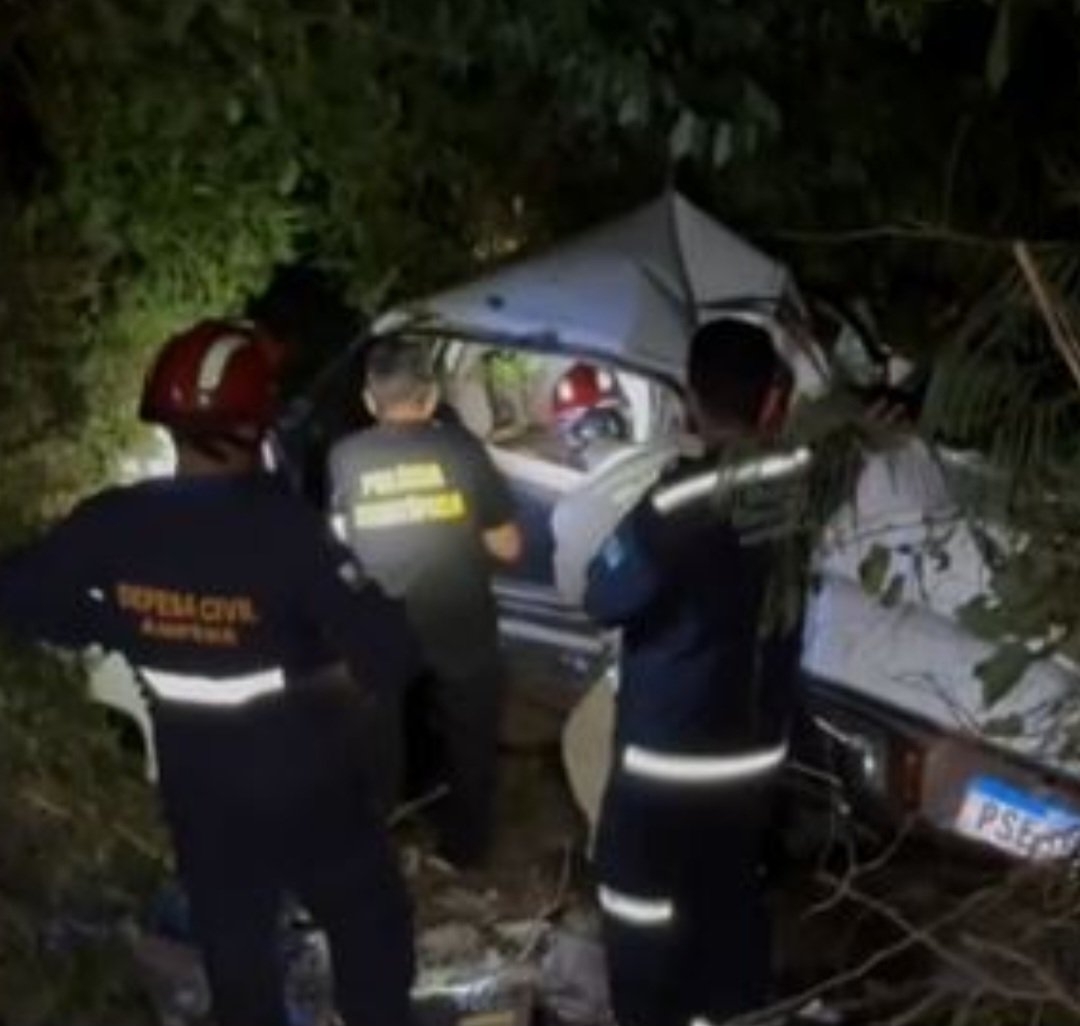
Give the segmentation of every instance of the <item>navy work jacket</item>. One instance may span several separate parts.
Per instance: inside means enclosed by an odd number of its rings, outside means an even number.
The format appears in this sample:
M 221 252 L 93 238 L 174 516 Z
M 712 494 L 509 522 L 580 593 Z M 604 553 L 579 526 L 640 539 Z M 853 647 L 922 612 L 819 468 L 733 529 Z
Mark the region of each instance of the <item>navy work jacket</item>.
M 319 753 L 318 730 L 334 724 L 333 702 L 316 716 L 306 693 L 362 692 L 344 673 L 333 675 L 327 668 L 346 659 L 358 684 L 377 693 L 401 688 L 414 670 L 415 646 L 402 607 L 368 581 L 352 555 L 328 534 L 320 516 L 269 474 L 159 479 L 103 492 L 86 501 L 44 537 L 0 561 L 0 625 L 18 635 L 76 649 L 95 644 L 125 656 L 148 691 L 157 731 L 163 774 L 201 766 L 207 775 L 245 761 L 254 774 L 302 749 Z M 334 676 L 335 686 L 319 688 Z
M 588 567 L 585 610 L 601 624 L 622 628 L 622 650 L 616 720 L 616 743 L 620 750 L 632 745 L 650 752 L 702 756 L 733 754 L 784 743 L 793 702 L 801 639 L 801 595 L 795 598 L 795 616 L 769 604 L 785 600 L 777 589 L 783 539 L 790 534 L 790 483 L 784 480 L 756 490 L 740 516 L 729 495 L 721 496 L 713 460 L 684 460 L 675 465 L 628 514 Z

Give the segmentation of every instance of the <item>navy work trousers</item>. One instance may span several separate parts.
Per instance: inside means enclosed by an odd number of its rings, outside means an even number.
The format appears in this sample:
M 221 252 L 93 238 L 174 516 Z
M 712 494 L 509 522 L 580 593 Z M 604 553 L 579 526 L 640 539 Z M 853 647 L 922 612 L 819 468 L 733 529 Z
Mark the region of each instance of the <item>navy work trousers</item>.
M 758 784 L 690 785 L 640 780 L 620 771 L 614 775 L 604 798 L 596 849 L 613 1006 L 619 1026 L 686 1026 L 695 1019 L 717 1022 L 764 1005 L 768 1001 L 771 971 L 770 925 L 763 897 L 759 861 L 763 826 L 766 822 L 769 792 Z
M 246 738 L 241 730 L 190 729 L 185 725 L 181 736 L 163 738 L 161 795 L 175 845 L 180 875 L 189 896 L 193 928 L 208 970 L 216 1020 L 222 1026 L 287 1026 L 279 948 L 281 904 L 286 891 L 299 899 L 329 936 L 337 1009 L 348 1026 L 407 1026 L 411 1021 L 409 995 L 415 967 L 409 901 L 390 842 L 367 796 L 368 784 L 334 745 L 323 744 L 321 761 L 318 757 L 319 736 L 271 758 L 264 750 L 258 760 L 243 761 Z
M 484 862 L 492 840 L 497 770 L 498 735 L 504 688 L 503 668 L 495 652 L 490 659 L 460 671 L 450 664 L 429 672 L 412 684 L 407 695 L 381 703 L 373 713 L 373 755 L 381 805 L 388 813 L 400 799 L 406 779 L 428 785 L 444 781 L 450 790 L 446 798 L 438 803 L 434 814 L 443 855 L 464 868 Z

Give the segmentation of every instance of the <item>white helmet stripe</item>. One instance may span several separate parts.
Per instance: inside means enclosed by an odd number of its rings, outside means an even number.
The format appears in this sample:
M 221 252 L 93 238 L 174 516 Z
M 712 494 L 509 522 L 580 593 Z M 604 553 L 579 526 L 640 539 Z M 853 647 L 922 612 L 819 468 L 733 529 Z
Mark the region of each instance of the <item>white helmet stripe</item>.
M 220 386 L 228 363 L 234 353 L 251 342 L 250 338 L 243 335 L 223 335 L 210 346 L 203 357 L 199 371 L 197 386 L 199 393 L 213 392 Z

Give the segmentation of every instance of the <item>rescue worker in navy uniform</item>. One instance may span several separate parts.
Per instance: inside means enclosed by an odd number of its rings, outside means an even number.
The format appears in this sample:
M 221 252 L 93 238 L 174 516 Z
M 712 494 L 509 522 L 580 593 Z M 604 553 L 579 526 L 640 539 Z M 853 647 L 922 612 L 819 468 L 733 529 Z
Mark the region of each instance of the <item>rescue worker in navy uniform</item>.
M 141 418 L 168 427 L 177 445 L 177 475 L 104 491 L 86 501 L 44 538 L 0 562 L 0 622 L 19 634 L 72 648 L 97 644 L 125 655 L 144 686 L 153 716 L 164 806 L 220 1026 L 287 1026 L 278 947 L 279 904 L 285 888 L 300 898 L 330 936 L 338 1010 L 349 1026 L 402 1026 L 409 1022 L 413 955 L 408 899 L 382 827 L 363 800 L 352 727 L 368 692 L 390 695 L 411 675 L 411 637 L 403 610 L 366 579 L 353 556 L 330 536 L 321 517 L 260 468 L 260 444 L 274 416 L 276 365 L 273 343 L 249 324 L 207 321 L 169 341 L 146 379 Z
M 365 401 L 378 423 L 339 442 L 330 453 L 328 473 L 335 526 L 388 594 L 403 598 L 419 638 L 426 667 L 436 738 L 442 745 L 450 795 L 437 811 L 441 854 L 459 869 L 475 868 L 484 862 L 491 842 L 497 741 L 503 683 L 492 582 L 493 565 L 517 560 L 522 546 L 509 490 L 481 443 L 461 426 L 437 419 L 439 395 L 427 342 L 388 337 L 374 343 L 366 362 Z M 387 705 L 380 733 L 387 804 L 393 803 L 403 773 L 401 712 Z
M 770 932 L 760 883 L 759 856 L 772 785 L 783 762 L 800 646 L 801 590 L 786 615 L 767 625 L 772 597 L 778 613 L 785 600 L 773 593 L 789 487 L 809 458 L 806 450 L 757 458 L 726 473 L 728 457 L 781 418 L 791 380 L 762 327 L 727 318 L 701 328 L 692 340 L 688 369 L 689 401 L 707 455 L 675 464 L 625 517 L 589 565 L 584 607 L 601 624 L 622 627 L 621 675 L 616 696 L 615 758 L 599 821 L 596 854 L 614 1008 L 620 1026 L 675 1026 L 718 1022 L 767 1003 L 770 983 Z M 748 491 L 747 482 L 755 482 L 754 516 L 743 517 L 733 492 Z

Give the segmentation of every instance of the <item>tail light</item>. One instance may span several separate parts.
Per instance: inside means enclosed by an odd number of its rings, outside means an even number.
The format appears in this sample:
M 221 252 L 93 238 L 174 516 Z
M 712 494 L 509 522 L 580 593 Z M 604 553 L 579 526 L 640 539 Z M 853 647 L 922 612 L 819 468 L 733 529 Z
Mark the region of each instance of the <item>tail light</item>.
M 910 744 L 904 746 L 899 756 L 896 768 L 897 777 L 896 781 L 898 796 L 905 810 L 911 812 L 917 811 L 923 803 L 923 790 L 925 762 L 925 754 L 922 748 Z

